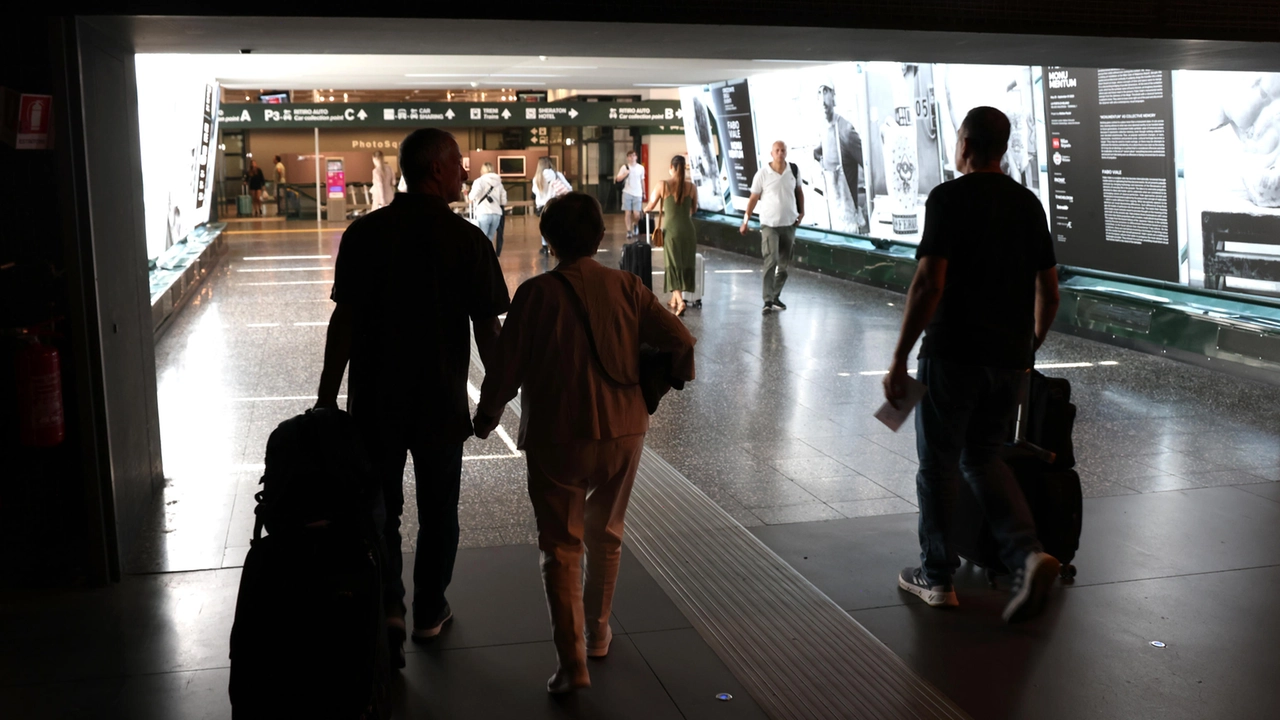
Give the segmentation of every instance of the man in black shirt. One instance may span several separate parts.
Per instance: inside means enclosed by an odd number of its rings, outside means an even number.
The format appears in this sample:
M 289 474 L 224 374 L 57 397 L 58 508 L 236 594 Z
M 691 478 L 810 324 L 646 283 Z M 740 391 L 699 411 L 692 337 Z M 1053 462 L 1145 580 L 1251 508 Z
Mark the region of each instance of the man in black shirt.
M 996 108 L 980 107 L 970 111 L 959 130 L 955 157 L 961 177 L 937 186 L 928 196 L 924 233 L 917 252 L 918 268 L 909 290 L 902 330 L 885 383 L 885 396 L 892 402 L 905 395 L 908 355 L 923 331 L 917 374 L 928 390 L 916 413 L 921 567 L 903 569 L 898 585 L 936 607 L 958 604 L 950 580 L 959 560 L 947 543 L 947 520 L 961 476 L 973 490 L 1001 547 L 1001 559 L 1014 573 L 1014 592 L 1004 612 L 1005 621 L 1018 621 L 1038 612 L 1058 572 L 1059 562 L 1042 551 L 1026 500 L 999 452 L 1014 417 L 1021 380 L 1050 327 L 1058 306 L 1056 260 L 1043 208 L 1037 196 L 1000 172 L 1010 133 L 1009 119 Z
M 427 128 L 410 134 L 400 146 L 400 165 L 409 192 L 397 194 L 391 204 L 354 221 L 344 233 L 336 262 L 332 299 L 337 303 L 329 325 L 317 406 L 336 407 L 341 378 L 349 360 L 348 409 L 361 428 L 381 487 L 386 513 L 384 531 L 388 560 L 385 589 L 393 657 L 403 666 L 404 618 L 400 518 L 404 503 L 403 477 L 407 451 L 413 455 L 419 525 L 414 572 L 414 640 L 434 638 L 453 615 L 444 595 L 452 575 L 459 537 L 458 507 L 463 443 L 472 433 L 467 394 L 471 325 L 482 361 L 488 368 L 496 357 L 500 315 L 508 309 L 509 295 L 494 249 L 483 232 L 449 209 L 448 202 L 459 197 L 465 173 L 456 141 L 447 132 Z

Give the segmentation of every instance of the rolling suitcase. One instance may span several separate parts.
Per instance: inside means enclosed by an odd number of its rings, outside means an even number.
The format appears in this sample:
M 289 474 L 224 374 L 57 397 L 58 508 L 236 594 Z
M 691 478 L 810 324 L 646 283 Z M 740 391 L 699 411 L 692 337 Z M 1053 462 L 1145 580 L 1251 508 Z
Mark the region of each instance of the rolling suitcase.
M 695 289 L 691 291 L 687 291 L 683 294 L 686 303 L 690 306 L 701 308 L 706 285 L 705 257 L 700 253 L 695 253 Z
M 1062 562 L 1061 577 L 1068 580 L 1075 577 L 1076 569 L 1072 562 L 1079 546 L 1082 515 L 1082 493 L 1080 479 L 1075 469 L 1071 435 L 1076 409 L 1070 401 L 1070 383 L 1064 379 L 1047 378 L 1035 370 L 1029 370 L 1022 389 L 1018 416 L 1013 434 L 1015 439 L 1003 449 L 1003 457 L 1013 473 L 1027 501 L 1044 551 Z M 986 570 L 988 580 L 994 584 L 995 576 L 1009 573 L 1000 559 L 998 545 L 976 499 L 966 483 L 961 483 L 950 524 L 949 541 L 961 557 Z
M 237 213 L 238 217 L 248 217 L 252 216 L 253 212 L 252 197 L 249 195 L 239 195 L 237 198 Z
M 375 524 L 376 484 L 359 433 L 351 417 L 341 410 L 311 410 L 279 424 L 268 440 L 262 491 L 256 495 L 255 528 L 242 573 L 231 632 L 229 693 L 233 720 L 297 717 L 321 717 L 348 720 L 380 720 L 391 715 L 388 693 L 390 656 L 382 587 L 383 549 Z
M 635 242 L 623 245 L 619 268 L 622 270 L 637 275 L 648 289 L 653 290 L 652 267 L 652 256 L 653 250 L 648 241 L 648 216 L 646 213 L 646 236 Z

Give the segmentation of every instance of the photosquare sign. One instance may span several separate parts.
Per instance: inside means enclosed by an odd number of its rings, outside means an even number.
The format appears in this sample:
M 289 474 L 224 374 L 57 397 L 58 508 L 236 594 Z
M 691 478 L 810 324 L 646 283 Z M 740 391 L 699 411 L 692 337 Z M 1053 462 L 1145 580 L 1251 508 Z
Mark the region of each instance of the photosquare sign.
M 18 130 L 15 143 L 15 149 L 47 149 L 51 123 L 52 99 L 51 95 L 34 95 L 24 94 L 20 96 Z

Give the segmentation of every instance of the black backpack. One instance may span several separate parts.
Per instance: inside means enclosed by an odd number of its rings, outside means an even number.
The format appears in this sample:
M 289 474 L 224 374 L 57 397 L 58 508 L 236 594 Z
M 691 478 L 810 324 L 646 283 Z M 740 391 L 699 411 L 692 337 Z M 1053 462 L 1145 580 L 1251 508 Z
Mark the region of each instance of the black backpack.
M 373 720 L 389 717 L 387 690 L 389 663 L 382 588 L 383 553 L 374 520 L 375 487 L 368 459 L 353 419 L 341 410 L 310 410 L 280 424 L 268 439 L 262 492 L 258 492 L 254 536 L 243 568 L 230 642 L 230 698 L 235 719 L 302 717 Z

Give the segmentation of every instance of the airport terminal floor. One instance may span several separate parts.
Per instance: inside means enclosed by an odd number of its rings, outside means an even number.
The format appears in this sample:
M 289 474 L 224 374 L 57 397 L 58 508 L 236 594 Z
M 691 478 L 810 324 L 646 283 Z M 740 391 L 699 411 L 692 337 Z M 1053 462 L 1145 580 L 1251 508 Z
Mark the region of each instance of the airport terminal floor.
M 1139 718 L 1265 717 L 1275 712 L 1262 689 L 1280 677 L 1280 621 L 1272 608 L 1280 590 L 1280 388 L 1054 332 L 1036 359 L 1046 373 L 1070 379 L 1079 413 L 1074 438 L 1086 499 L 1077 579 L 1056 589 L 1048 611 L 1027 624 L 1008 626 L 999 621 L 1008 583 L 990 589 L 980 569 L 963 566 L 957 578 L 960 608 L 933 610 L 895 587 L 898 570 L 917 561 L 914 432 L 891 433 L 871 417 L 901 317 L 902 295 L 796 269 L 783 294 L 788 310 L 761 315 L 758 260 L 706 248 L 707 283 L 703 305 L 684 316 L 697 342 L 697 380 L 665 400 L 652 425 L 633 501 L 615 611 L 613 653 L 591 666 L 594 687 L 566 700 L 549 699 L 543 685 L 555 659 L 539 575 L 533 515 L 525 493 L 523 460 L 511 441 L 518 420 L 509 410 L 501 433 L 466 445 L 461 507 L 462 548 L 449 598 L 457 618 L 433 645 L 413 646 L 394 686 L 397 718 L 723 718 L 808 717 Z M 322 361 L 330 281 L 343 225 L 274 221 L 230 222 L 229 250 L 195 299 L 160 337 L 156 351 L 166 488 L 123 583 L 94 592 L 26 598 L 4 616 L 0 704 L 6 717 L 227 718 L 228 641 L 266 439 L 277 423 L 312 405 Z M 502 263 L 510 288 L 549 267 L 538 251 L 535 219 L 510 218 Z M 620 218 L 614 215 L 598 260 L 616 267 L 623 239 Z M 900 706 L 874 704 L 893 690 L 906 699 Z M 483 376 L 477 361 L 472 368 L 473 389 Z M 413 501 L 404 512 L 413 537 Z

